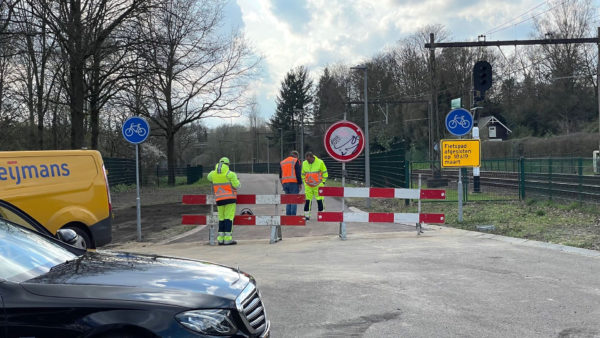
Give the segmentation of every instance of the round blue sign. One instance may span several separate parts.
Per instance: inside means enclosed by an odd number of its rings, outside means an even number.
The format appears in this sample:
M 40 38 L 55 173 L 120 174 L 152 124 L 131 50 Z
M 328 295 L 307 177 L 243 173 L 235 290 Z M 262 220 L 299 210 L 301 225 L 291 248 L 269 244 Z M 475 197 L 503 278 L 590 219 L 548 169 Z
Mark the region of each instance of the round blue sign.
M 463 108 L 459 108 L 451 111 L 447 115 L 445 120 L 445 124 L 448 131 L 452 134 L 456 136 L 463 136 L 469 133 L 473 126 L 473 118 L 470 112 Z
M 127 119 L 124 123 L 122 127 L 122 133 L 125 139 L 129 142 L 133 144 L 139 144 L 145 141 L 148 137 L 150 133 L 150 127 L 148 123 L 144 118 L 138 116 L 134 116 Z

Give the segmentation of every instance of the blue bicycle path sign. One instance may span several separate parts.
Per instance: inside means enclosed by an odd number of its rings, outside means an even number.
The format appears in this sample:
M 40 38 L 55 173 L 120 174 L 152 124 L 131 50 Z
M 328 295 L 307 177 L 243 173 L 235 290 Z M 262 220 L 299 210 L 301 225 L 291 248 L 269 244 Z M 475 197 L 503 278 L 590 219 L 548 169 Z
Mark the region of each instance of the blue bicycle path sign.
M 448 131 L 452 134 L 456 136 L 463 136 L 469 133 L 473 126 L 473 118 L 470 112 L 463 108 L 459 108 L 453 110 L 448 113 L 445 120 L 445 124 Z
M 145 141 L 148 137 L 150 133 L 150 127 L 148 123 L 144 118 L 137 116 L 132 116 L 127 119 L 123 124 L 122 129 L 122 133 L 125 139 L 129 142 L 133 144 L 139 144 Z

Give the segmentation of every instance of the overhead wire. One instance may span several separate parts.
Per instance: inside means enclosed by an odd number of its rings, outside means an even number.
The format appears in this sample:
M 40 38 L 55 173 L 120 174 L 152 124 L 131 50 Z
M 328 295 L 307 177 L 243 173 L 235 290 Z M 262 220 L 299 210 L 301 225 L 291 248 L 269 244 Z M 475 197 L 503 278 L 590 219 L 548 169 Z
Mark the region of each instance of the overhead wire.
M 531 8 L 525 12 L 516 17 L 513 18 L 506 22 L 491 29 L 483 34 L 487 35 L 493 34 L 498 31 L 505 28 L 501 28 L 509 24 L 510 24 L 514 21 L 519 19 L 524 16 L 536 9 L 548 3 L 546 2 L 548 1 L 543 1 L 543 2 Z M 511 27 L 510 25 L 507 27 Z
M 506 29 L 511 28 L 526 22 L 533 19 L 554 9 L 559 6 L 563 5 L 565 3 L 570 0 L 563 0 L 563 1 L 545 10 L 520 21 L 513 24 L 488 31 L 485 35 L 491 35 L 497 33 Z M 524 15 L 522 15 L 518 17 L 522 17 Z M 526 14 L 528 13 L 523 13 Z

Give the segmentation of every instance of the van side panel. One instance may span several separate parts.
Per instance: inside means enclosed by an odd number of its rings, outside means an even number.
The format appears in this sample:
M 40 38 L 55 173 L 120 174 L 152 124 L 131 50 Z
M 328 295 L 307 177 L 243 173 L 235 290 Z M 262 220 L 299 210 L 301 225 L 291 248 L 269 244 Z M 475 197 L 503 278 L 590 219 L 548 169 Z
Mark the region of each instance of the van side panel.
M 94 240 L 101 227 L 109 234 L 101 236 L 105 239 L 110 238 L 110 224 L 111 217 L 108 202 L 108 195 L 102 168 L 103 163 L 100 153 L 96 151 L 80 150 L 68 151 L 42 151 L 0 152 L 0 198 L 16 206 L 27 213 L 48 229 L 53 235 L 66 224 L 73 222 L 79 222 L 91 227 L 100 224 L 104 224 L 95 231 L 91 230 Z

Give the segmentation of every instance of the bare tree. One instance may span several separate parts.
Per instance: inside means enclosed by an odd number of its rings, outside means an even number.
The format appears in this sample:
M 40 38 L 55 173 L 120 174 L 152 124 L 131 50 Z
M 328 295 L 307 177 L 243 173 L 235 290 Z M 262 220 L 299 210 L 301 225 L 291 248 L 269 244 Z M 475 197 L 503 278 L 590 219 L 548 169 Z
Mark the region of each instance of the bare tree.
M 150 0 L 117 0 L 113 1 L 99 0 L 74 0 L 64 1 L 42 0 L 29 0 L 34 14 L 44 22 L 54 34 L 66 59 L 68 74 L 68 89 L 71 120 L 71 148 L 81 148 L 84 144 L 84 128 L 85 112 L 84 107 L 87 89 L 85 78 L 86 61 L 104 46 L 111 33 L 126 21 L 143 11 L 149 6 Z
M 160 130 L 159 134 L 166 138 L 169 174 L 168 181 L 172 186 L 175 182 L 175 135 L 184 126 L 208 116 L 224 116 L 229 113 L 235 112 L 244 107 L 243 93 L 248 80 L 258 61 L 251 52 L 243 37 L 235 34 L 229 37 L 220 36 L 217 30 L 222 19 L 223 1 L 217 0 L 200 1 L 192 0 L 168 0 L 161 3 L 155 13 L 144 18 L 142 30 L 144 43 L 141 49 L 147 68 L 151 73 L 146 79 L 153 105 L 142 112 L 153 121 Z
M 54 89 L 55 85 L 59 84 L 60 63 L 56 62 L 52 63 L 51 58 L 57 58 L 56 41 L 48 30 L 45 23 L 31 13 L 30 3 L 22 3 L 15 9 L 16 35 L 20 51 L 19 59 L 23 68 L 20 72 L 20 82 L 24 84 L 22 95 L 29 112 L 30 136 L 30 147 L 44 149 L 44 119 L 51 103 L 50 97 Z M 37 126 L 34 124 L 37 119 Z

